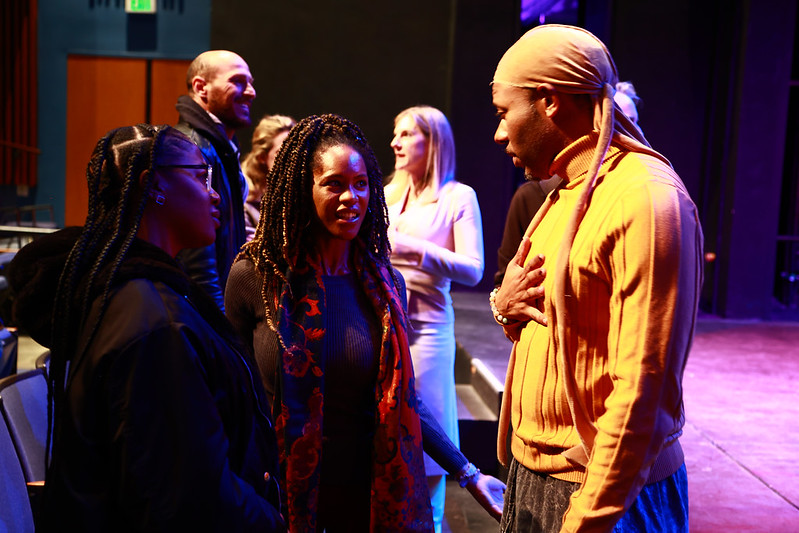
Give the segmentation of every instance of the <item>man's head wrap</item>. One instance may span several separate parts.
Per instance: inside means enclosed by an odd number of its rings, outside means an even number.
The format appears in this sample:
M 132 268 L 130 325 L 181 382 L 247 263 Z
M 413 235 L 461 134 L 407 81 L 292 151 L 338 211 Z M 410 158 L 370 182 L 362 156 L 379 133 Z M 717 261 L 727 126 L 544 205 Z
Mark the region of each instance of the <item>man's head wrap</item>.
M 651 148 L 641 132 L 614 102 L 615 86 L 618 80 L 617 69 L 608 49 L 596 36 L 581 28 L 562 25 L 541 25 L 527 32 L 504 54 L 496 69 L 493 82 L 516 87 L 537 89 L 543 83 L 551 84 L 559 92 L 570 94 L 587 94 L 591 96 L 594 110 L 593 127 L 598 133 L 597 145 L 586 176 L 586 183 L 565 230 L 553 273 L 554 326 L 557 334 L 558 354 L 569 406 L 582 445 L 563 452 L 566 457 L 585 466 L 592 449 L 596 429 L 577 391 L 565 327 L 571 322 L 565 296 L 568 285 L 568 261 L 576 232 L 588 206 L 602 162 L 612 141 L 631 151 L 647 153 L 668 163 L 667 159 Z M 552 200 L 551 194 L 527 229 L 525 236 L 529 237 L 550 207 Z M 497 444 L 500 460 L 506 462 L 504 440 Z M 506 406 L 503 405 L 500 425 L 506 427 Z
M 615 141 L 632 151 L 648 153 L 664 160 L 663 156 L 651 149 L 643 135 L 614 103 L 615 86 L 618 81 L 618 72 L 610 53 L 604 44 L 593 34 L 581 28 L 562 25 L 541 25 L 527 32 L 504 54 L 497 67 L 493 82 L 518 87 L 535 88 L 544 83 L 551 84 L 558 91 L 570 94 L 587 94 L 591 96 L 594 104 L 593 128 L 600 133 L 600 141 L 597 148 L 601 155 L 597 154 L 601 163 L 610 141 L 615 136 Z

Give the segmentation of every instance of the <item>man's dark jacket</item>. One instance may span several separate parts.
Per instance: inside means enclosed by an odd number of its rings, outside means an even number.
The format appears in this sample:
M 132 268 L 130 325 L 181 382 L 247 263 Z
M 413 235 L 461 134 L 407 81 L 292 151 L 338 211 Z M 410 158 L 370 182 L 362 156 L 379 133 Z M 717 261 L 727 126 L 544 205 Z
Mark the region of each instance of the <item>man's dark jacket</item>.
M 215 243 L 207 248 L 189 250 L 185 250 L 178 255 L 178 259 L 182 262 L 190 276 L 213 297 L 220 309 L 224 309 L 224 291 L 230 268 L 246 238 L 244 211 L 243 205 L 246 185 L 240 167 L 238 150 L 233 147 L 227 138 L 221 125 L 213 121 L 207 112 L 187 95 L 179 96 L 176 106 L 180 117 L 176 128 L 188 136 L 200 149 L 213 168 L 212 184 L 220 199 L 219 208 L 221 225 L 217 231 Z M 234 142 L 238 145 L 234 136 Z

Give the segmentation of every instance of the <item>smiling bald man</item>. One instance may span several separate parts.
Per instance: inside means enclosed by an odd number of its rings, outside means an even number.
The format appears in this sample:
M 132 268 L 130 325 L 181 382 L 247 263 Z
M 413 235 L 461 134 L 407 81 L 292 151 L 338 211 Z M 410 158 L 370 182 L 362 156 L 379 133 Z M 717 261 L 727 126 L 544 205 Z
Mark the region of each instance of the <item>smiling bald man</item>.
M 223 50 L 212 50 L 198 55 L 189 66 L 186 79 L 188 94 L 180 96 L 176 105 L 179 115 L 178 129 L 187 135 L 201 150 L 212 167 L 212 186 L 220 197 L 219 207 L 221 224 L 217 232 L 215 243 L 207 248 L 184 250 L 178 257 L 192 278 L 213 297 L 220 309 L 224 310 L 224 291 L 230 267 L 246 239 L 244 200 L 247 196 L 247 186 L 240 167 L 240 151 L 235 131 L 251 124 L 250 109 L 256 94 L 248 64 L 234 52 Z

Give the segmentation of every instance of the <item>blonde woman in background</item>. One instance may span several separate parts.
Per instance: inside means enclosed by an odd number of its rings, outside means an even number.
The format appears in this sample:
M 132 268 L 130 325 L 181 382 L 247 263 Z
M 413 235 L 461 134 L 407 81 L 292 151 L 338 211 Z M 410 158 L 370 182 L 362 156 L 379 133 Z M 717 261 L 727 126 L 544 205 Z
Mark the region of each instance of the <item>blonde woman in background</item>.
M 242 171 L 246 179 L 249 191 L 244 207 L 245 222 L 247 237 L 247 241 L 251 240 L 258 224 L 261 199 L 265 191 L 266 177 L 272 167 L 275 157 L 288 133 L 295 123 L 293 118 L 283 115 L 265 115 L 260 121 L 254 130 L 251 144 L 251 150 L 244 159 L 242 163 Z
M 454 372 L 455 347 L 454 314 L 450 292 L 451 280 L 469 286 L 476 285 L 483 276 L 484 260 L 481 217 L 476 194 L 472 188 L 455 180 L 455 149 L 452 131 L 448 120 L 440 110 L 429 106 L 415 106 L 400 112 L 395 119 L 394 135 L 391 146 L 395 154 L 395 171 L 391 182 L 385 189 L 390 221 L 389 237 L 392 248 L 391 262 L 406 279 L 409 317 L 412 325 L 409 337 L 418 394 L 455 444 L 459 442 Z M 445 500 L 445 470 L 425 454 L 425 465 L 431 497 L 436 531 L 441 531 Z

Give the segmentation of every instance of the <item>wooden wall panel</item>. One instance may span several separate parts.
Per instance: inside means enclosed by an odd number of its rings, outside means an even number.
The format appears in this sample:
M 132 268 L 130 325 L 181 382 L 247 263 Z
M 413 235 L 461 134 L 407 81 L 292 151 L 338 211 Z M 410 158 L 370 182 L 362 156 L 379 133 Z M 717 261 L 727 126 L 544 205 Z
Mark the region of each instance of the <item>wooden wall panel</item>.
M 113 128 L 143 122 L 146 115 L 146 62 L 142 59 L 113 58 L 81 56 L 69 56 L 67 63 L 67 124 L 65 198 L 65 225 L 83 225 L 88 208 L 88 198 L 85 173 L 87 164 L 96 143 L 105 133 Z
M 37 0 L 28 2 L 0 2 L 0 184 L 9 185 L 35 186 L 37 182 L 37 158 L 40 152 L 38 145 L 37 116 L 38 110 L 37 95 Z
M 178 115 L 175 106 L 178 96 L 188 93 L 185 81 L 187 69 L 191 61 L 183 60 L 153 60 L 151 66 L 150 117 L 151 124 L 166 124 L 173 125 L 177 123 Z

